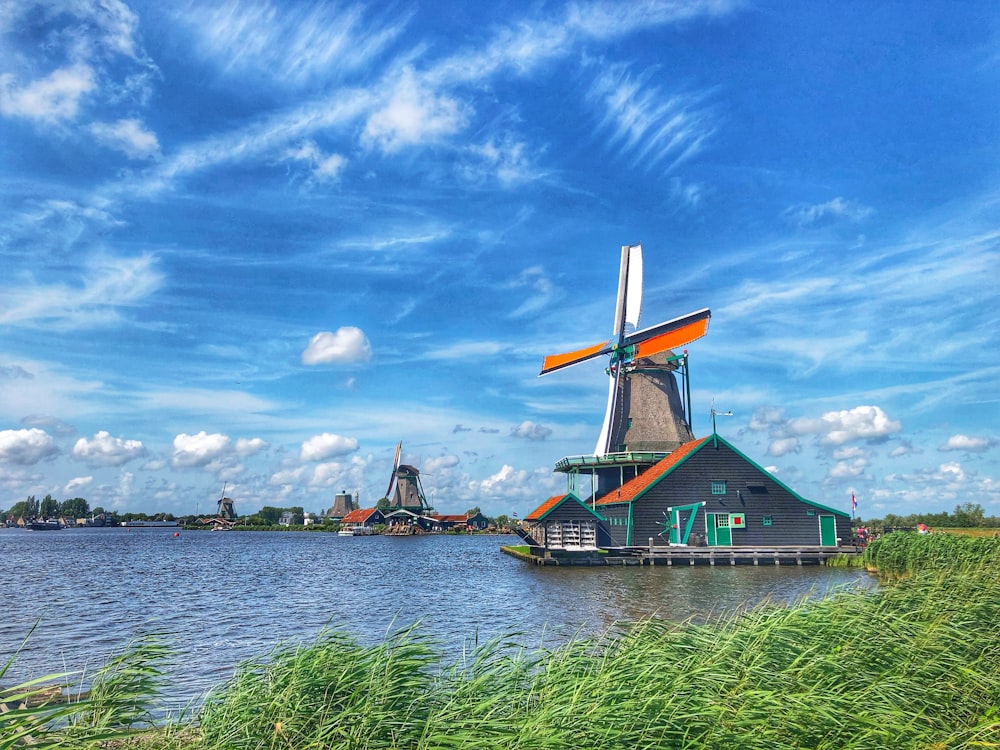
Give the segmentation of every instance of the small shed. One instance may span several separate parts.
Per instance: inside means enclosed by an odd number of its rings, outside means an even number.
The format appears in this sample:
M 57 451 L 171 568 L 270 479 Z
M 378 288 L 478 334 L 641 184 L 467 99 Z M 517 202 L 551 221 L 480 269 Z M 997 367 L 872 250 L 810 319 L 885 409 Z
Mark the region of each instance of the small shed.
M 537 545 L 546 549 L 595 550 L 609 545 L 611 540 L 607 533 L 603 517 L 597 512 L 590 508 L 572 493 L 551 497 L 524 518 L 524 524 L 528 527 L 527 532 Z

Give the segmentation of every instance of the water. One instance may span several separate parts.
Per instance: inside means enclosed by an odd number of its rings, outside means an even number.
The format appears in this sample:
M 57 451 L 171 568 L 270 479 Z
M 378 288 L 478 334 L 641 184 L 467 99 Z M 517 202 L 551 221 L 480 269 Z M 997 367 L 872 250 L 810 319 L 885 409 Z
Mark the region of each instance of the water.
M 274 532 L 218 533 L 116 528 L 37 532 L 0 528 L 0 555 L 5 573 L 0 608 L 0 658 L 6 664 L 37 620 L 39 625 L 1 683 L 7 686 L 52 672 L 95 670 L 134 637 L 151 631 L 166 632 L 178 654 L 168 668 L 170 702 L 180 708 L 226 680 L 241 660 L 264 655 L 281 642 L 312 639 L 325 626 L 342 626 L 364 644 L 380 640 L 388 631 L 420 621 L 420 628 L 450 649 L 515 631 L 524 645 L 534 646 L 582 633 L 597 634 L 619 623 L 655 616 L 679 620 L 722 614 L 769 599 L 783 602 L 818 595 L 840 586 L 875 585 L 862 571 L 815 566 L 665 567 L 566 568 L 533 566 L 500 553 L 500 545 L 520 542 L 515 536 L 340 537 L 329 533 Z

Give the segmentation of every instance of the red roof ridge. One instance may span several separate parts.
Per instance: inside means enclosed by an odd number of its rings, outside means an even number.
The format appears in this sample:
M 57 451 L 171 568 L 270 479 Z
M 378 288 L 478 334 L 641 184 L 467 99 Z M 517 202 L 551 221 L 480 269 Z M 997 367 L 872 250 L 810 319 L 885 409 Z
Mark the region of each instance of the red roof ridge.
M 609 504 L 621 502 L 628 502 L 633 500 L 652 485 L 671 469 L 703 445 L 711 437 L 704 437 L 684 443 L 658 462 L 614 491 L 607 494 L 597 500 L 596 504 Z
M 537 520 L 538 519 L 566 497 L 566 493 L 561 495 L 556 495 L 549 498 L 527 516 L 525 517 L 525 521 Z

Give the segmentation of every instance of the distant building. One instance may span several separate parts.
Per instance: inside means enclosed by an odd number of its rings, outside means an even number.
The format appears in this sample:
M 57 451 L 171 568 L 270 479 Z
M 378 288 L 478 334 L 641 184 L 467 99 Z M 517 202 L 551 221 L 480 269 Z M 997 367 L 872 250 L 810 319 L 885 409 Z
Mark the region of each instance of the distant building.
M 336 494 L 333 505 L 325 515 L 329 520 L 339 521 L 349 513 L 354 510 L 358 509 L 356 501 L 350 493 L 343 491 Z

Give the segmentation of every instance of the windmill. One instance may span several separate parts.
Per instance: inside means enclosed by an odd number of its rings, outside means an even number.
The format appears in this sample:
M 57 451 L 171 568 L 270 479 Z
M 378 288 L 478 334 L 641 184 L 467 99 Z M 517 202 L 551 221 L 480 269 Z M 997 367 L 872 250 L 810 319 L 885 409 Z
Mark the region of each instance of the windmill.
M 563 459 L 555 468 L 570 474 L 570 491 L 575 491 L 575 476 L 585 463 L 595 479 L 594 492 L 595 498 L 619 486 L 652 464 L 650 457 L 634 459 L 636 453 L 659 454 L 659 459 L 693 437 L 690 421 L 690 393 L 687 375 L 687 352 L 677 356 L 673 351 L 707 334 L 711 314 L 708 307 L 643 329 L 638 328 L 642 296 L 642 250 L 639 244 L 622 246 L 617 300 L 611 339 L 579 350 L 544 357 L 540 376 L 602 356 L 608 356 L 609 394 L 602 428 L 592 456 Z M 679 371 L 683 377 L 684 391 L 679 390 L 674 374 Z
M 420 484 L 419 471 L 411 465 L 400 464 L 402 442 L 397 445 L 393 467 L 386 495 L 390 502 L 390 510 L 405 509 L 420 515 L 431 510 Z
M 228 521 L 234 521 L 237 517 L 234 506 L 233 500 L 225 496 L 226 482 L 224 485 L 218 504 L 217 514 L 219 518 Z

